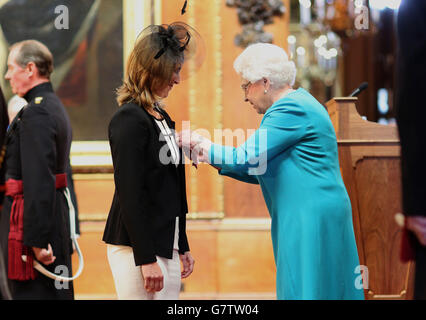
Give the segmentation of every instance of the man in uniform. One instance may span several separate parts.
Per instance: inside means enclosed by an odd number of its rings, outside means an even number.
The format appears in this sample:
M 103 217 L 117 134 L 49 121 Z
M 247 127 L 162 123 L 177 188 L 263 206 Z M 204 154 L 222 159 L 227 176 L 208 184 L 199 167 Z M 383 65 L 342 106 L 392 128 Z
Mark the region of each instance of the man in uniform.
M 74 299 L 72 283 L 59 283 L 39 273 L 32 266 L 35 259 L 49 271 L 64 276 L 72 276 L 71 263 L 72 246 L 70 237 L 68 207 L 63 191 L 67 184 L 66 173 L 72 136 L 70 122 L 63 105 L 55 94 L 49 79 L 53 69 L 53 56 L 46 46 L 36 40 L 28 40 L 14 44 L 10 49 L 8 60 L 8 70 L 5 77 L 10 83 L 13 92 L 27 100 L 28 104 L 15 118 L 9 127 L 6 139 L 7 150 L 4 162 L 6 169 L 6 195 L 0 219 L 0 242 L 8 271 L 9 286 L 13 299 Z M 27 257 L 26 262 L 22 258 L 22 254 Z

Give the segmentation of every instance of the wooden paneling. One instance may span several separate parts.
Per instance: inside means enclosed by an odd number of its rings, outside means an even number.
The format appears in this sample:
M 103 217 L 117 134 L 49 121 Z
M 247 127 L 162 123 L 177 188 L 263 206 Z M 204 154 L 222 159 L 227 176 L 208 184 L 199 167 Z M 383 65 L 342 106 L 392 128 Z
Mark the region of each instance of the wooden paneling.
M 184 292 L 188 292 L 197 294 L 218 292 L 218 275 L 217 271 L 219 262 L 218 257 L 217 233 L 204 222 L 193 221 L 188 223 L 188 236 L 191 253 L 195 261 L 194 270 L 193 274 L 187 279 L 183 280 Z
M 111 272 L 109 266 L 107 258 L 106 244 L 102 241 L 102 237 L 105 224 L 104 222 L 83 222 L 81 225 L 82 236 L 78 239 L 79 245 L 82 251 L 84 259 L 84 267 L 83 272 L 79 278 L 74 281 L 74 287 L 77 300 L 87 298 L 94 299 L 115 298 L 115 288 Z M 73 269 L 75 274 L 78 267 L 78 259 L 77 254 L 73 254 Z
M 364 244 L 364 255 L 363 260 L 366 266 L 371 265 L 375 268 L 369 268 L 369 286 L 368 295 L 373 298 L 377 296 L 393 294 L 402 298 L 406 297 L 407 284 L 405 276 L 407 272 L 407 266 L 399 262 L 401 235 L 402 230 L 398 227 L 393 218 L 394 213 L 401 212 L 401 196 L 400 161 L 399 157 L 373 157 L 358 161 L 355 170 L 356 189 L 358 197 L 361 233 Z
M 344 72 L 343 87 L 343 95 L 348 95 L 362 83 L 367 81 L 369 84 L 369 88 L 361 94 L 359 96 L 359 102 L 356 107 L 360 115 L 365 116 L 371 121 L 377 121 L 377 89 L 378 91 L 377 84 L 376 67 L 378 57 L 375 53 L 376 46 L 374 42 L 375 38 L 372 34 L 364 34 L 355 38 L 342 38 L 342 46 L 343 54 L 342 56 Z
M 75 174 L 73 177 L 76 196 L 78 200 L 79 214 L 79 219 L 83 221 L 106 220 L 112 201 L 114 193 L 114 185 L 113 174 Z
M 257 231 L 241 230 L 237 228 L 227 231 L 223 231 L 218 234 L 218 247 L 222 249 L 218 251 L 218 262 L 220 262 L 217 269 L 218 275 L 218 292 L 223 292 L 227 293 L 234 292 L 275 292 L 275 278 L 276 270 L 272 253 L 272 245 L 269 233 L 265 230 Z

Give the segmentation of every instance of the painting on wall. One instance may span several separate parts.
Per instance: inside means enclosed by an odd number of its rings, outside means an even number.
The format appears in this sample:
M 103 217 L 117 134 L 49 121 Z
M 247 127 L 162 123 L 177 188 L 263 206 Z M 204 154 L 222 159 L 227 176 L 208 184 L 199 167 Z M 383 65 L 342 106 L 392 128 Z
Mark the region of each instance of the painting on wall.
M 48 46 L 54 57 L 55 70 L 52 75 L 51 80 L 56 92 L 65 106 L 70 117 L 73 130 L 73 141 L 82 141 L 107 140 L 107 129 L 109 121 L 117 108 L 115 100 L 115 90 L 120 85 L 123 74 L 123 0 L 0 0 L 0 59 L 1 85 L 8 100 L 12 97 L 9 85 L 4 79 L 7 61 L 8 49 L 13 43 L 28 39 L 36 39 Z

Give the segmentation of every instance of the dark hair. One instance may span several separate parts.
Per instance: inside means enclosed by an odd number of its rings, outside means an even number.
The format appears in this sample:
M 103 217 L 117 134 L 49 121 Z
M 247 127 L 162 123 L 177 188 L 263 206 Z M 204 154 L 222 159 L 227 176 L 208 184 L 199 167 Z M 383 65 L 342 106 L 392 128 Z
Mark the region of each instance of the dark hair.
M 41 77 L 50 78 L 50 76 L 53 71 L 53 56 L 49 49 L 45 45 L 40 42 L 36 40 L 26 40 L 14 44 L 10 50 L 16 48 L 19 50 L 15 60 L 17 64 L 24 68 L 31 62 L 35 64 Z

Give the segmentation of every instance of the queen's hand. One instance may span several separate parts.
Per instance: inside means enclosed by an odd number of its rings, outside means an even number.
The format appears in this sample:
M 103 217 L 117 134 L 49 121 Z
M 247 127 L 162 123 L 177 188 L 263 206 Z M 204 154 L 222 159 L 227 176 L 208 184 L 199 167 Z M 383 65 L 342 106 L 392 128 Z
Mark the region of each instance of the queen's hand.
M 208 139 L 193 131 L 188 130 L 184 130 L 176 135 L 176 140 L 178 145 L 182 148 L 184 152 L 194 163 L 196 166 L 200 162 L 204 162 L 208 163 L 209 159 L 208 155 L 212 142 Z

